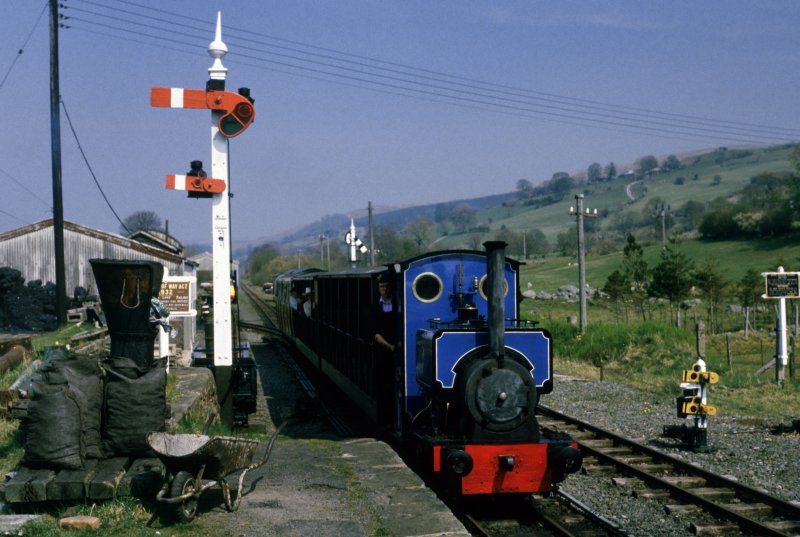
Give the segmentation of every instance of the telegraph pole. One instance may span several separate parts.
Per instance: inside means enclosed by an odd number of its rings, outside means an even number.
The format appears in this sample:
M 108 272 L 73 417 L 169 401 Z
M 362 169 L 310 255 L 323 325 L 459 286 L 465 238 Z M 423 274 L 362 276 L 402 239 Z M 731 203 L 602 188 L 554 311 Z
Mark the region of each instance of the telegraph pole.
M 375 252 L 374 237 L 373 214 L 373 210 L 372 203 L 370 200 L 368 203 L 368 222 L 370 241 L 369 252 L 370 250 L 370 265 L 371 267 L 375 266 Z
M 64 236 L 64 223 L 62 193 L 62 177 L 60 127 L 60 93 L 59 70 L 58 24 L 58 0 L 50 0 L 49 4 L 50 10 L 50 100 L 51 122 L 51 152 L 52 174 L 53 208 L 54 247 L 56 292 L 56 304 L 57 318 L 59 326 L 66 324 L 66 292 L 65 269 Z
M 576 208 L 570 208 L 570 214 L 577 217 L 578 260 L 579 270 L 579 286 L 580 308 L 580 334 L 586 333 L 587 323 L 586 296 L 585 261 L 584 232 L 584 217 L 597 217 L 597 209 L 594 209 L 592 214 L 588 208 L 584 209 L 583 204 L 584 194 L 575 194 Z
M 662 205 L 660 213 L 662 233 L 662 249 L 666 249 L 666 227 L 665 223 L 666 217 L 670 210 L 670 206 L 666 205 Z

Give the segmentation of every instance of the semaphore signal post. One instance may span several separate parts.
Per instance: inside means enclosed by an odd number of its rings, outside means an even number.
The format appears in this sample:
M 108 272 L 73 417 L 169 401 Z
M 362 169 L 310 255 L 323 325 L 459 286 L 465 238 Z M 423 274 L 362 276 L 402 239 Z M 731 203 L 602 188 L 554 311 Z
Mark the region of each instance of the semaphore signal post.
M 211 198 L 212 208 L 214 343 L 214 367 L 218 394 L 228 393 L 233 363 L 233 328 L 230 290 L 231 270 L 230 223 L 228 143 L 230 138 L 242 133 L 253 122 L 255 110 L 247 88 L 241 88 L 238 93 L 225 91 L 227 70 L 221 62 L 228 50 L 221 37 L 221 13 L 218 12 L 214 40 L 209 44 L 208 51 L 213 60 L 205 90 L 174 88 L 151 88 L 151 106 L 157 107 L 211 109 L 211 178 L 204 172 L 200 161 L 192 161 L 191 171 L 184 175 L 173 174 L 167 175 L 167 189 L 186 190 L 190 198 Z M 224 421 L 229 421 L 226 415 L 230 410 L 231 401 L 221 401 Z

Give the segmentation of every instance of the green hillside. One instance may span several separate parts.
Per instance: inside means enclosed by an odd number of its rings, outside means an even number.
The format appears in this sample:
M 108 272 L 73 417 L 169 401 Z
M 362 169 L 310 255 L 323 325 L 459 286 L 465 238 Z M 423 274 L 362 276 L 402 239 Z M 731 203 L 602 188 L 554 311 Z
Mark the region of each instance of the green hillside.
M 660 216 L 647 209 L 656 200 L 669 206 L 672 212 L 679 211 L 689 201 L 707 204 L 718 198 L 735 200 L 753 176 L 766 172 L 790 172 L 793 168 L 788 158 L 794 146 L 778 146 L 767 148 L 736 149 L 710 152 L 681 158 L 683 168 L 666 173 L 658 173 L 638 181 L 631 178 L 617 178 L 612 181 L 582 185 L 558 202 L 533 208 L 522 203 L 508 203 L 479 211 L 477 218 L 481 232 L 454 233 L 439 239 L 435 245 L 439 248 L 473 247 L 503 228 L 517 232 L 534 229 L 542 231 L 552 245 L 560 234 L 576 235 L 575 217 L 569 214 L 576 192 L 584 193 L 584 207 L 597 209 L 601 217 L 590 221 L 599 231 L 599 235 L 618 236 L 620 231 L 611 229 L 614 223 L 627 218 L 645 222 L 645 227 L 633 231 L 645 251 L 645 258 L 651 268 L 658 263 L 661 250 Z M 714 261 L 730 281 L 737 282 L 750 267 L 759 272 L 775 269 L 780 263 L 788 270 L 800 268 L 800 241 L 789 238 L 731 241 L 708 241 L 699 239 L 696 231 L 686 233 L 678 226 L 667 226 L 667 235 L 680 237 L 680 249 L 699 266 Z M 549 256 L 528 260 L 523 270 L 523 288 L 552 291 L 565 284 L 577 285 L 578 275 L 576 257 Z M 621 245 L 616 252 L 603 255 L 589 253 L 586 258 L 587 283 L 597 289 L 603 286 L 609 274 L 620 266 L 622 256 Z M 522 252 L 510 247 L 508 254 L 521 259 Z M 626 193 L 626 186 L 632 183 L 631 192 L 636 199 L 632 201 Z
M 770 271 L 781 265 L 787 270 L 800 270 L 800 241 L 791 243 L 775 239 L 751 241 L 707 241 L 696 239 L 681 241 L 677 247 L 694 261 L 697 268 L 706 263 L 717 263 L 719 269 L 730 282 L 738 282 L 747 270 L 752 268 L 759 272 Z M 530 260 L 523 267 L 521 274 L 521 283 L 524 289 L 551 292 L 566 284 L 578 285 L 578 267 L 575 259 L 559 256 Z M 588 285 L 594 288 L 601 288 L 612 271 L 619 268 L 623 258 L 622 251 L 610 254 L 586 257 L 586 276 Z M 645 260 L 651 268 L 658 263 L 662 248 L 659 243 L 643 247 Z
M 637 200 L 631 201 L 626 194 L 626 186 L 633 180 L 621 177 L 612 181 L 580 186 L 579 190 L 585 194 L 584 206 L 609 215 L 600 222 L 601 228 L 608 228 L 611 217 L 629 212 L 641 213 L 648 201 L 658 198 L 675 211 L 689 201 L 707 203 L 719 197 L 733 198 L 748 183 L 750 178 L 764 172 L 788 172 L 793 170 L 788 158 L 794 146 L 776 146 L 771 148 L 730 150 L 723 154 L 711 152 L 682 159 L 683 169 L 655 175 L 633 185 L 631 190 Z M 540 229 L 552 243 L 558 234 L 575 228 L 574 218 L 569 215 L 570 206 L 574 204 L 574 195 L 568 195 L 563 201 L 534 209 L 523 205 L 507 206 L 498 206 L 478 212 L 478 222 L 494 230 L 505 228 L 516 231 L 531 229 Z M 439 241 L 436 246 L 453 247 L 463 247 L 469 245 L 463 234 L 456 234 Z M 684 178 L 683 184 L 675 184 L 680 176 Z

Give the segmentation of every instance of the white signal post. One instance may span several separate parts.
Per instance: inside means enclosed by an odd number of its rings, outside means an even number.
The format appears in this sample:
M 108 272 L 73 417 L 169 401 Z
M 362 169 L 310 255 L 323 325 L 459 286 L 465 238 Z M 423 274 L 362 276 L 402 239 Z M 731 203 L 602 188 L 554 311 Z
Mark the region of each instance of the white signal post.
M 800 272 L 786 272 L 780 265 L 775 272 L 762 273 L 765 278 L 766 293 L 761 297 L 769 299 L 778 299 L 778 314 L 776 332 L 776 354 L 774 362 L 776 369 L 776 381 L 783 386 L 785 379 L 785 370 L 788 363 L 786 312 L 786 299 L 795 299 L 800 298 Z
M 349 230 L 345 235 L 345 241 L 349 246 L 351 267 L 355 268 L 357 264 L 357 253 L 359 250 L 362 254 L 367 253 L 368 249 L 356 235 L 356 231 L 353 219 L 351 217 L 351 222 Z
M 212 257 L 213 279 L 214 329 L 214 366 L 231 366 L 233 362 L 232 320 L 231 309 L 230 282 L 230 210 L 228 190 L 229 176 L 228 151 L 228 139 L 220 134 L 218 125 L 223 112 L 218 110 L 211 110 L 211 176 L 222 181 L 225 186 L 223 192 L 212 194 L 212 232 L 213 242 Z M 208 51 L 213 60 L 212 66 L 208 69 L 210 81 L 217 81 L 224 88 L 227 72 L 222 63 L 222 58 L 227 54 L 228 50 L 221 37 L 221 12 L 218 12 L 215 36 L 214 40 L 209 44 Z

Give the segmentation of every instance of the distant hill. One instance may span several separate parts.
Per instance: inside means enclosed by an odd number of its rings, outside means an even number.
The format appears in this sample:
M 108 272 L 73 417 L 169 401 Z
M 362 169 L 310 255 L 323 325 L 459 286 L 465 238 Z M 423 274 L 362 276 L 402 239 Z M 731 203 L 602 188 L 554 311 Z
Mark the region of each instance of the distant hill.
M 353 211 L 349 214 L 339 214 L 327 215 L 313 223 L 291 231 L 281 236 L 276 242 L 280 248 L 288 252 L 294 252 L 298 246 L 306 246 L 315 242 L 322 235 L 329 237 L 343 237 L 350 225 L 351 214 L 358 229 L 366 229 L 368 225 L 368 219 L 367 208 Z M 424 216 L 434 220 L 434 214 L 437 206 L 453 206 L 461 204 L 466 204 L 480 212 L 502 204 L 515 198 L 517 193 L 507 193 L 469 199 L 460 199 L 442 203 L 430 204 L 399 208 L 375 206 L 373 210 L 373 220 L 375 225 L 386 225 L 401 228 L 417 217 Z
M 567 232 L 574 233 L 575 219 L 568 213 L 576 193 L 583 193 L 585 207 L 597 210 L 602 217 L 592 223 L 595 229 L 618 235 L 625 232 L 625 225 L 648 225 L 655 229 L 658 225 L 657 214 L 649 214 L 654 203 L 663 204 L 676 218 L 689 201 L 707 204 L 718 198 L 734 199 L 755 175 L 766 172 L 784 172 L 792 170 L 788 157 L 794 145 L 719 148 L 677 155 L 682 168 L 640 178 L 621 176 L 609 181 L 584 182 L 558 197 L 543 196 L 522 200 L 516 192 L 401 208 L 376 205 L 373 216 L 375 225 L 387 225 L 400 230 L 416 217 L 423 216 L 433 219 L 437 206 L 466 204 L 477 211 L 477 222 L 473 230 L 439 236 L 435 241 L 438 248 L 461 248 L 476 244 L 476 240 L 502 229 L 519 232 L 536 229 L 544 233 L 548 240 L 555 241 L 558 235 Z M 343 237 L 350 223 L 350 215 L 332 213 L 308 225 L 295 229 L 269 241 L 288 253 L 307 249 L 318 243 L 320 236 Z M 351 212 L 361 234 L 368 226 L 367 212 L 364 208 Z M 256 240 L 246 244 L 237 244 L 238 258 L 259 244 Z M 631 170 L 632 166 L 618 166 L 620 172 Z M 679 229 L 680 225 L 673 219 L 670 228 Z M 509 255 L 521 255 L 515 251 Z

